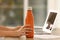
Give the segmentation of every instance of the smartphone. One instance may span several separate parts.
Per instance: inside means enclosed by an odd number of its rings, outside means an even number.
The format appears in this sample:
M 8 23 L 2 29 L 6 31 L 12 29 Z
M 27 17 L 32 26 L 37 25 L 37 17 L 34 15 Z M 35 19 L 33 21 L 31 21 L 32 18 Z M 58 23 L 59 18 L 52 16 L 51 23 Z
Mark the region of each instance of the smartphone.
M 45 23 L 43 27 L 43 31 L 49 33 L 51 33 L 53 29 L 55 20 L 57 15 L 57 11 L 50 11 L 46 19 Z

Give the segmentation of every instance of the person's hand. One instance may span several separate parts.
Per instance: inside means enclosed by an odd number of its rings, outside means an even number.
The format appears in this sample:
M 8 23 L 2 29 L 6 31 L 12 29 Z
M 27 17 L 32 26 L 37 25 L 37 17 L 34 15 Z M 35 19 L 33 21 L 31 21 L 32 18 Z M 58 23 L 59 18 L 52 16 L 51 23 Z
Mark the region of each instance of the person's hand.
M 31 32 L 32 30 L 33 29 L 28 27 L 30 27 L 30 25 L 26 25 L 24 28 L 26 32 Z
M 28 33 L 32 32 L 33 29 L 28 27 L 30 27 L 30 25 L 25 25 L 24 27 L 25 35 L 28 35 Z
M 24 25 L 26 26 L 21 26 L 19 30 L 16 31 L 21 33 L 19 34 L 21 35 L 28 35 L 27 32 L 32 32 L 32 28 L 28 28 L 31 26 L 29 25 Z

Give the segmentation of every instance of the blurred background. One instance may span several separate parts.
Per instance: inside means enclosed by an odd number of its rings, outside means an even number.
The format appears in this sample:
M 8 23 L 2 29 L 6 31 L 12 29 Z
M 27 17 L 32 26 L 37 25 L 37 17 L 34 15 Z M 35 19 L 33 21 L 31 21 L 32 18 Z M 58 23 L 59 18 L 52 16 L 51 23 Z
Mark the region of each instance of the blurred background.
M 19 25 L 22 26 L 23 24 L 23 10 L 24 12 L 23 8 L 24 4 L 23 5 L 23 0 L 0 0 L 0 25 L 9 26 L 15 26 Z

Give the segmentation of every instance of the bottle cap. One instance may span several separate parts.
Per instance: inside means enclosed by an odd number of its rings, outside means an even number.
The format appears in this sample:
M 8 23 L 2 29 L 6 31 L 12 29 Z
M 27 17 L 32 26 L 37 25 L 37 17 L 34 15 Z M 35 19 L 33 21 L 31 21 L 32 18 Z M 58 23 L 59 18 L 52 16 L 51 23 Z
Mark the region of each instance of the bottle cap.
M 28 7 L 28 10 L 32 10 L 32 7 Z

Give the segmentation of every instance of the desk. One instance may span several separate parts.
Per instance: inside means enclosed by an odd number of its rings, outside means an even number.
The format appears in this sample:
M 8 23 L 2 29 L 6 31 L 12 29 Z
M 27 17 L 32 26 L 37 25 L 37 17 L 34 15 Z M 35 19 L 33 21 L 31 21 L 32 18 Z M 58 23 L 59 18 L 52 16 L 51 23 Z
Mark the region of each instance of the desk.
M 36 38 L 32 38 L 20 37 L 5 37 L 4 40 L 60 40 L 60 38 L 50 39 L 44 39 L 38 38 L 34 37 Z
M 22 37 L 3 37 L 2 36 L 3 40 L 60 40 L 60 38 L 56 38 L 48 39 L 36 38 L 38 37 L 31 38 L 27 38 L 24 36 L 20 36 Z M 54 31 L 50 34 L 59 35 L 60 37 L 60 29 L 57 29 L 53 30 Z M 1 40 L 1 39 L 0 38 L 0 40 Z

